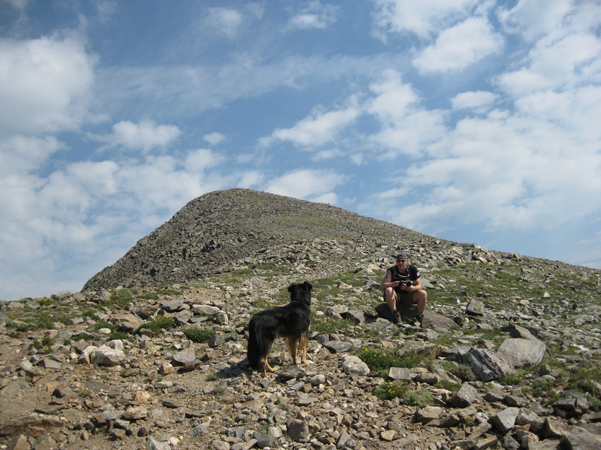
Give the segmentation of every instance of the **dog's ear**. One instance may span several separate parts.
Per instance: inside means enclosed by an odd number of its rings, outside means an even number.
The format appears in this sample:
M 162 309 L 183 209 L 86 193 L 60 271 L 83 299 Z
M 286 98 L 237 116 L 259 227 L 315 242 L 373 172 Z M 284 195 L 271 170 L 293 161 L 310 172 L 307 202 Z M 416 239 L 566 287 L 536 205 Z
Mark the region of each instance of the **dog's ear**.
M 312 289 L 312 285 L 308 282 L 306 281 L 303 283 L 306 289 L 307 288 L 310 292 Z
M 293 284 L 292 284 L 286 289 L 291 293 L 295 285 Z

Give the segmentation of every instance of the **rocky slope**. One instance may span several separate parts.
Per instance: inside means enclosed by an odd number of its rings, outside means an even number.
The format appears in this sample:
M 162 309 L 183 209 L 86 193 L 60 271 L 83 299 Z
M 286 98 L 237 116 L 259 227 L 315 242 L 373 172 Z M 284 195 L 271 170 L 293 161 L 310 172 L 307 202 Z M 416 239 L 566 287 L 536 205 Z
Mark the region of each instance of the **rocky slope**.
M 451 450 L 456 449 L 601 449 L 601 271 L 556 262 L 491 251 L 478 246 L 438 240 L 405 230 L 406 239 L 391 240 L 374 226 L 370 235 L 366 224 L 344 233 L 336 220 L 336 236 L 324 237 L 291 234 L 286 239 L 237 253 L 229 246 L 227 266 L 186 283 L 140 286 L 117 290 L 101 288 L 0 304 L 0 448 L 17 449 L 231 449 L 270 448 Z M 287 285 L 305 280 L 313 284 L 312 323 L 308 365 L 293 366 L 276 358 L 285 351 L 284 341 L 275 341 L 272 365 L 278 370 L 266 380 L 249 370 L 245 360 L 247 323 L 254 312 L 287 302 Z M 429 301 L 422 327 L 390 323 L 377 285 L 399 249 L 407 250 L 422 274 Z M 413 312 L 409 306 L 402 313 L 409 319 Z
M 233 189 L 225 191 L 217 191 L 201 196 L 187 204 L 166 223 L 141 240 L 120 259 L 91 278 L 84 287 L 84 291 L 105 288 L 167 285 L 175 283 L 184 283 L 212 274 L 231 269 L 236 260 L 256 259 L 257 255 L 271 248 L 291 244 L 301 239 L 350 237 L 355 238 L 361 236 L 386 242 L 413 241 L 418 238 L 425 239 L 429 237 L 390 223 L 362 216 L 337 207 L 246 189 Z

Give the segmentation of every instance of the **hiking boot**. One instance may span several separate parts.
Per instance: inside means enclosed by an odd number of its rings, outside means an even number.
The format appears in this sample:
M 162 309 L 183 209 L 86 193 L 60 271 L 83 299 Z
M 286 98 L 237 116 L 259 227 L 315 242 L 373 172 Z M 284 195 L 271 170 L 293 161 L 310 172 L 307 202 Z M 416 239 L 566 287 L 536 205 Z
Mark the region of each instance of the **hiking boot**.
M 402 324 L 402 321 L 400 313 L 397 311 L 396 310 L 393 314 L 393 323 L 396 324 Z
M 423 319 L 423 313 L 419 313 L 412 317 L 407 318 L 407 322 L 412 325 L 415 326 L 420 326 Z

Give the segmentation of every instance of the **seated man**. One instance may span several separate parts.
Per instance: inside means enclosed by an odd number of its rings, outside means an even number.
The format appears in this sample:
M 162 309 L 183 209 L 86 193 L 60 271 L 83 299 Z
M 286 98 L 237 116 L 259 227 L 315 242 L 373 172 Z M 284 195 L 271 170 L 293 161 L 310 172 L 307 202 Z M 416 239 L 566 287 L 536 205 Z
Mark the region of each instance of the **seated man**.
M 423 290 L 420 278 L 420 274 L 415 266 L 408 264 L 408 258 L 406 253 L 399 253 L 396 258 L 396 264 L 387 270 L 384 279 L 381 284 L 381 288 L 384 292 L 384 298 L 390 309 L 393 315 L 393 321 L 396 325 L 402 323 L 401 316 L 397 309 L 397 302 L 411 301 L 417 304 L 417 308 L 418 312 L 415 317 L 416 321 L 421 323 L 427 300 L 427 292 Z

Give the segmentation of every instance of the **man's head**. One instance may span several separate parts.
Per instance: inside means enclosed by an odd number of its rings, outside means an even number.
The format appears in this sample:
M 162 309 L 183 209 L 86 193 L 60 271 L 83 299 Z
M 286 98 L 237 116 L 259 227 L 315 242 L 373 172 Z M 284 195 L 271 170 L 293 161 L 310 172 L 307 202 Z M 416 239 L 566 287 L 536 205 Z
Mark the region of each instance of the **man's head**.
M 396 257 L 396 264 L 399 268 L 403 269 L 406 267 L 408 260 L 407 254 L 403 252 L 400 252 Z

